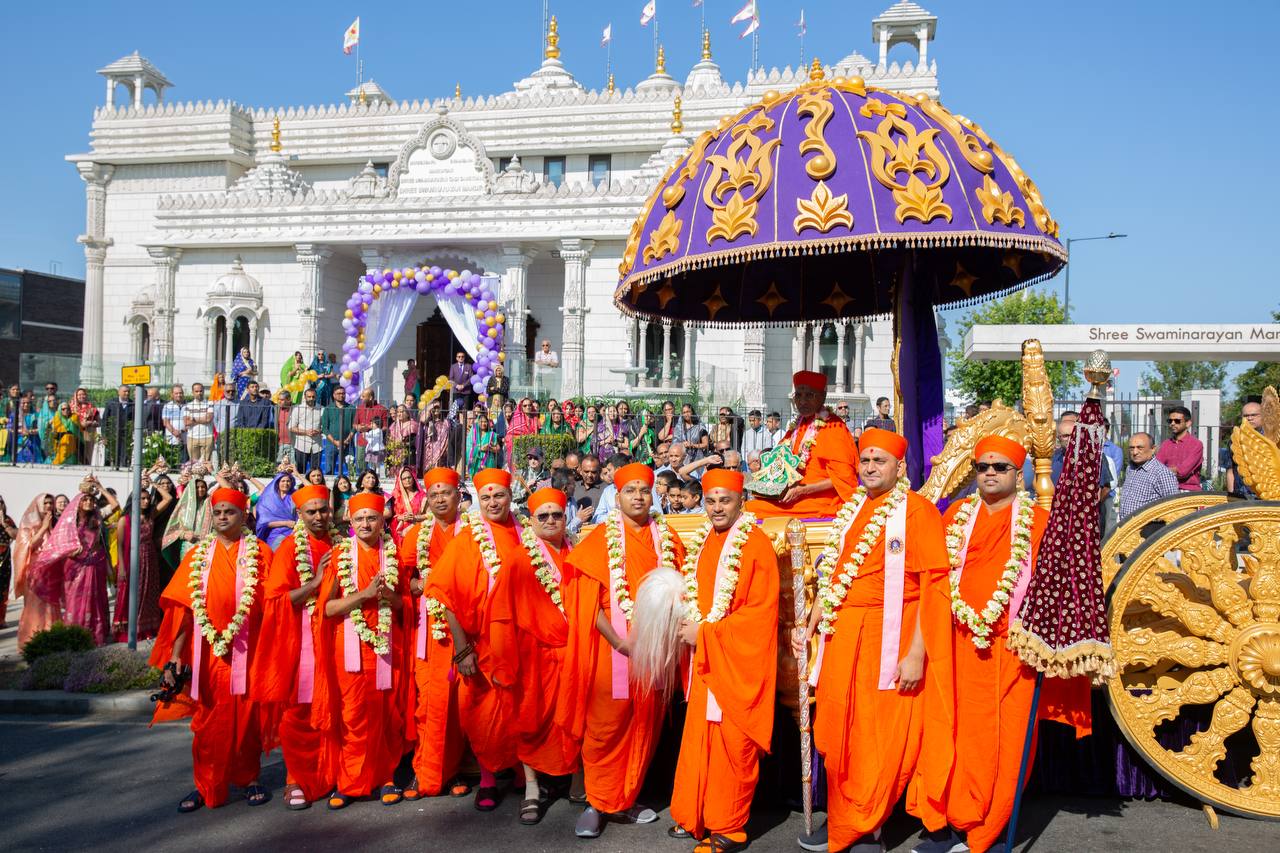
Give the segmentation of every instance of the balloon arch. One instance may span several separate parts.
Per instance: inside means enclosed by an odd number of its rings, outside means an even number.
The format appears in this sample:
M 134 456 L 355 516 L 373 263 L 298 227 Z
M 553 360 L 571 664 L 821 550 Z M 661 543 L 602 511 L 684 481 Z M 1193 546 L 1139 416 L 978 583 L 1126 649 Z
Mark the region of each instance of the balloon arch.
M 474 359 L 472 386 L 477 395 L 483 395 L 495 366 L 506 359 L 502 350 L 506 318 L 500 308 L 497 280 L 468 270 L 457 271 L 434 266 L 384 270 L 362 276 L 356 290 L 347 301 L 342 326 L 345 333 L 341 363 L 340 383 L 353 400 L 362 387 L 362 379 L 386 354 L 403 325 L 417 296 L 435 295 L 442 308 L 454 309 L 445 313 L 451 328 Z M 389 306 L 394 301 L 402 310 L 398 321 L 375 322 L 370 330 L 371 315 L 377 315 L 380 307 L 384 318 L 395 313 Z M 474 323 L 468 326 L 461 318 L 474 318 Z

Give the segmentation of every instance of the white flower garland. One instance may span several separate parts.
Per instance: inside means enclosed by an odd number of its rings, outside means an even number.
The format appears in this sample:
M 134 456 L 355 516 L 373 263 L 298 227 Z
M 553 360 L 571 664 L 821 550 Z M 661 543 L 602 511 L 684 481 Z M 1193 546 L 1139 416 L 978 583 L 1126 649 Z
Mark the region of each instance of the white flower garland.
M 378 621 L 376 631 L 369 629 L 361 605 L 348 612 L 358 637 L 373 649 L 374 653 L 380 655 L 387 654 L 390 649 L 392 618 L 392 609 L 389 601 L 379 600 L 378 605 Z M 358 592 L 356 565 L 357 539 L 353 538 L 334 546 L 341 549 L 338 561 L 338 577 L 343 595 L 348 596 Z M 398 583 L 398 563 L 395 543 L 390 535 L 384 532 L 382 539 L 384 561 L 383 576 L 388 586 L 395 588 Z
M 501 562 L 494 543 L 490 538 L 485 528 L 482 515 L 478 512 L 472 512 L 467 515 L 467 522 L 470 533 L 480 552 L 484 568 L 489 576 L 491 586 L 496 580 L 496 576 L 501 567 Z
M 295 550 L 295 568 L 297 572 L 302 586 L 304 586 L 314 578 L 314 570 L 310 553 L 307 528 L 302 520 L 298 520 L 293 527 L 292 534 Z M 303 605 L 309 610 L 313 608 L 316 602 L 316 596 L 311 596 Z M 331 539 L 335 538 L 338 532 L 335 528 L 330 530 Z
M 741 563 L 741 552 L 758 520 L 752 513 L 743 512 L 732 527 L 719 559 L 724 562 L 725 572 L 716 587 L 711 608 L 704 618 L 701 612 L 698 601 L 699 590 L 697 575 L 697 568 L 705 541 L 714 526 L 709 522 L 705 523 L 693 536 L 686 547 L 686 558 L 682 569 L 685 583 L 684 602 L 688 621 L 714 623 L 726 617 L 736 591 Z
M 415 544 L 416 562 L 424 589 L 431 570 L 429 554 L 430 543 L 436 523 L 435 514 L 431 514 L 421 523 Z M 433 597 L 427 597 L 424 603 L 428 614 L 432 617 L 431 632 L 432 639 L 442 641 L 448 638 L 445 608 L 439 600 Z
M 533 531 L 531 526 L 524 526 L 521 531 L 521 540 L 535 571 L 535 577 L 562 614 L 564 610 L 560 586 L 551 567 L 547 562 L 538 543 L 538 537 Z
M 845 600 L 850 586 L 868 555 L 882 534 L 885 521 L 906 499 L 910 483 L 903 477 L 897 483 L 887 499 L 872 514 L 856 547 L 847 562 L 837 569 L 836 565 L 847 534 L 853 524 L 866 496 L 866 489 L 860 486 L 853 498 L 842 507 L 833 522 L 832 529 L 819 559 L 830 567 L 820 575 L 818 588 L 818 599 L 822 607 L 822 616 L 819 629 L 822 634 L 834 635 L 838 610 Z
M 625 566 L 623 560 L 623 545 L 622 514 L 620 509 L 615 508 L 608 513 L 605 524 L 606 540 L 611 591 L 611 601 L 615 601 L 629 624 L 631 620 L 634 603 L 626 577 Z M 674 569 L 674 548 L 672 534 L 662 514 L 652 516 L 652 523 L 658 524 L 659 542 L 659 566 Z
M 231 643 L 247 620 L 256 596 L 259 567 L 259 545 L 257 539 L 249 529 L 244 529 L 241 536 L 246 537 L 244 563 L 238 567 L 244 570 L 244 583 L 236 610 L 226 628 L 221 631 L 215 629 L 208 617 L 204 573 L 208 560 L 208 553 L 216 538 L 212 535 L 204 538 L 196 546 L 193 552 L 188 585 L 191 591 L 192 608 L 194 625 L 199 634 L 210 643 L 214 655 L 220 657 L 228 653 Z
M 959 588 L 962 568 L 967 555 L 966 528 L 982 497 L 976 493 L 962 503 L 946 533 L 946 542 L 951 566 L 950 579 L 951 610 L 956 621 L 969 629 L 974 646 L 979 649 L 990 648 L 990 634 L 1011 600 L 1023 563 L 1030 551 L 1033 520 L 1033 503 L 1026 492 L 1019 490 L 1016 497 L 1018 512 L 1015 519 L 1009 559 L 991 597 L 980 613 L 962 599 Z
M 805 436 L 802 440 L 799 451 L 799 460 L 798 470 L 804 470 L 808 462 L 820 431 L 827 422 L 827 417 L 834 417 L 829 408 L 824 406 L 815 416 L 813 421 L 807 429 Z M 787 432 L 792 433 L 798 425 L 799 419 L 792 419 L 788 425 Z

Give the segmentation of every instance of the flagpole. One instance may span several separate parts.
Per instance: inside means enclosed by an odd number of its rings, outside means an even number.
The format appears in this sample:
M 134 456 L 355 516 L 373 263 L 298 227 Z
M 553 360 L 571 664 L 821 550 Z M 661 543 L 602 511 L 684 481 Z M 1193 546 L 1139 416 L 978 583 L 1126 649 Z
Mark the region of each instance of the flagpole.
M 544 42 L 548 29 L 549 23 L 548 19 L 549 7 L 549 0 L 543 0 L 542 9 L 542 24 L 541 29 L 538 35 L 538 44 L 537 55 L 539 62 L 543 58 Z
M 656 67 L 658 57 L 659 39 L 659 23 L 656 6 L 655 7 L 653 22 L 654 63 Z

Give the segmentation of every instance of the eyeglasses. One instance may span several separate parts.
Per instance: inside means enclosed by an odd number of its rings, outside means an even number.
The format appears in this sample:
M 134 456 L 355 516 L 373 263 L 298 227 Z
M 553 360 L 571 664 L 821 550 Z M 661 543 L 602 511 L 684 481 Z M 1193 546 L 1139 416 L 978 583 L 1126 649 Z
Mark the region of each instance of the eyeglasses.
M 979 473 L 985 473 L 993 469 L 999 473 L 1006 473 L 1017 468 L 1013 464 L 1004 462 L 995 462 L 991 463 L 985 462 L 978 462 L 974 464 Z
M 543 523 L 554 521 L 562 521 L 566 517 L 564 512 L 549 512 L 547 513 L 539 513 L 535 515 L 536 520 Z
M 1182 418 L 1168 418 L 1166 422 L 1171 425 L 1184 423 Z

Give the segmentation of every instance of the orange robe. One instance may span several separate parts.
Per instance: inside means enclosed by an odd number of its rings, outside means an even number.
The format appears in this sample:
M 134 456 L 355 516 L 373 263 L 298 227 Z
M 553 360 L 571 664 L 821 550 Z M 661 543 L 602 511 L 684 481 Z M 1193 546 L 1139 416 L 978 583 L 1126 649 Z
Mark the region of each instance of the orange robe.
M 418 743 L 412 760 L 419 791 L 424 796 L 438 796 L 457 772 L 465 747 L 458 712 L 458 684 L 453 675 L 453 647 L 447 624 L 445 640 L 433 640 L 430 633 L 437 620 L 428 613 L 425 642 L 425 659 L 417 656 L 418 645 L 424 638 L 418 636 L 422 595 L 414 598 L 414 678 L 416 691 L 415 716 Z M 407 577 L 418 577 L 423 573 L 417 563 L 417 540 L 422 524 L 416 524 L 406 531 L 399 550 L 401 567 Z M 430 579 L 431 567 L 438 565 L 447 545 L 454 537 L 454 525 L 437 521 L 433 528 L 428 553 L 430 564 L 424 580 Z
M 941 685 L 935 681 L 935 668 L 926 663 L 924 687 L 912 694 L 879 689 L 882 629 L 884 618 L 885 537 L 883 531 L 851 584 L 838 614 L 834 634 L 826 642 L 816 694 L 815 746 L 824 757 L 828 776 L 828 834 L 830 850 L 840 850 L 884 824 L 916 773 L 918 760 L 943 764 L 922 775 L 933 784 L 945 786 L 949 762 L 946 754 L 938 758 L 921 751 L 925 696 L 941 693 Z M 927 657 L 950 643 L 950 610 L 920 606 L 934 584 L 946 584 L 949 564 L 939 512 L 932 504 L 911 491 L 907 498 L 904 584 L 899 659 L 907 656 L 918 618 L 925 638 Z M 844 542 L 838 565 L 842 567 L 854 550 L 873 511 L 888 497 L 888 493 L 865 501 Z M 910 799 L 923 805 L 909 809 L 930 824 L 942 822 L 939 805 L 946 790 L 921 790 Z
M 588 803 L 603 813 L 624 812 L 634 804 L 656 745 L 664 703 L 659 695 L 639 692 L 634 684 L 629 685 L 628 699 L 612 698 L 612 649 L 596 627 L 596 613 L 611 613 L 609 570 L 605 524 L 598 525 L 574 550 L 568 559 L 569 575 L 565 598 L 569 634 L 555 719 L 580 745 Z M 624 520 L 626 540 L 625 572 L 632 599 L 645 575 L 659 564 L 649 528 L 635 530 Z M 672 530 L 676 569 L 684 562 L 684 548 L 679 536 Z
M 671 804 L 672 819 L 700 839 L 707 834 L 727 834 L 744 829 L 758 778 L 759 755 L 770 750 L 773 719 L 776 672 L 779 572 L 775 552 L 767 536 L 755 528 L 742 548 L 738 581 L 728 613 L 720 621 L 700 625 L 690 673 L 691 685 Z M 698 563 L 698 605 L 705 617 L 713 605 L 717 567 L 729 534 L 712 531 L 706 539 Z M 708 691 L 721 710 L 721 721 L 707 721 Z
M 563 776 L 574 772 L 579 767 L 579 743 L 554 718 L 568 634 L 568 624 L 564 612 L 557 606 L 539 580 L 524 548 L 511 566 L 502 593 L 494 598 L 490 612 L 496 636 L 501 636 L 501 652 L 509 658 L 511 670 L 518 671 L 514 692 L 514 729 L 518 736 L 516 747 L 517 759 L 537 771 L 551 776 Z M 571 550 L 567 544 L 561 548 L 547 545 L 554 568 L 561 573 L 560 589 L 563 603 L 565 562 Z
M 288 785 L 298 784 L 309 802 L 328 796 L 335 786 L 339 746 L 330 733 L 313 727 L 311 701 L 299 702 L 299 679 L 303 653 L 302 607 L 293 605 L 289 594 L 303 585 L 296 566 L 296 545 L 292 534 L 282 540 L 263 583 L 264 609 L 262 641 L 270 652 L 259 657 L 260 674 L 253 682 L 255 699 L 279 710 L 278 735 L 285 762 Z M 316 657 L 322 620 L 319 610 L 313 607 L 308 623 L 312 672 L 319 666 Z M 313 571 L 317 571 L 321 560 L 332 547 L 331 543 L 308 533 L 307 542 Z
M 345 663 L 345 616 L 323 616 L 317 653 L 316 693 L 312 703 L 312 724 L 334 738 L 339 747 L 335 790 L 349 797 L 367 796 L 390 781 L 412 735 L 408 722 L 412 717 L 412 605 L 408 590 L 408 576 L 400 571 L 395 589 L 402 606 L 393 611 L 390 648 L 391 688 L 377 688 L 377 658 L 371 646 L 357 637 L 360 671 L 347 673 Z M 364 589 L 381 569 L 379 548 L 368 548 L 357 542 L 356 589 Z M 317 612 L 323 614 L 326 602 L 344 598 L 338 575 L 339 552 L 334 554 L 326 570 L 317 599 Z M 378 625 L 378 600 L 363 603 L 364 622 L 373 630 Z M 345 540 L 336 547 L 345 550 L 351 540 Z
M 763 517 L 829 518 L 837 514 L 844 502 L 850 499 L 858 487 L 856 464 L 858 457 L 857 447 L 846 425 L 833 415 L 818 432 L 808 462 L 802 472 L 801 484 L 809 484 L 829 479 L 832 483 L 828 488 L 788 504 L 782 504 L 773 499 L 758 498 L 746 501 L 745 510 Z M 806 420 L 787 432 L 784 441 L 790 442 L 792 451 L 798 455 L 810 421 Z
M 202 642 L 199 697 L 194 703 L 192 756 L 195 787 L 209 808 L 225 804 L 230 784 L 243 787 L 258 779 L 261 754 L 272 747 L 273 719 L 253 698 L 253 677 L 259 666 L 257 659 L 259 651 L 268 652 L 261 633 L 264 610 L 263 578 L 271 571 L 272 555 L 269 545 L 259 540 L 259 584 L 247 621 L 249 633 L 247 669 L 249 680 L 245 694 L 232 694 L 231 652 L 223 657 L 215 657 L 210 643 L 194 631 L 189 577 L 195 549 L 188 551 L 160 598 L 165 615 L 150 658 L 151 666 L 163 667 L 171 658 L 176 635 L 185 627 L 187 639 L 180 656 L 183 664 L 192 665 L 194 642 Z M 225 630 L 237 610 L 236 580 L 238 544 L 228 547 L 215 540 L 208 552 L 211 563 L 206 594 L 206 611 L 214 629 Z M 157 707 L 157 720 L 165 717 Z
M 969 629 L 953 621 L 953 705 L 929 705 L 925 723 L 927 736 L 933 726 L 945 731 L 954 741 L 954 764 L 946 804 L 947 823 L 965 833 L 972 853 L 981 853 L 1003 837 L 1015 797 L 1018 774 L 1037 672 L 1023 663 L 1017 654 L 1007 648 L 1008 608 L 991 633 L 991 647 L 981 650 L 974 646 Z M 992 596 L 1009 558 L 1013 517 L 1011 504 L 992 514 L 979 504 L 958 591 L 965 602 L 980 612 Z M 1031 567 L 1035 562 L 1049 513 L 1036 506 L 1033 511 Z M 1042 696 L 1042 718 L 1059 719 L 1064 711 Z M 944 523 L 950 526 L 959 508 L 959 502 L 948 508 Z M 1081 703 L 1072 701 L 1068 690 L 1068 713 L 1081 709 Z M 1088 709 L 1089 696 L 1086 682 L 1082 707 Z M 1050 679 L 1046 686 L 1062 680 Z
M 429 578 L 424 594 L 435 598 L 454 614 L 475 650 L 479 670 L 473 676 L 458 678 L 458 711 L 462 729 L 482 769 L 494 772 L 513 766 L 517 760 L 513 727 L 515 673 L 508 668 L 509 658 L 494 651 L 491 630 L 491 603 L 500 592 L 499 586 L 523 550 L 514 520 L 503 523 L 492 523 L 491 527 L 500 564 L 492 583 L 484 565 L 479 547 L 467 527 L 448 544 Z

